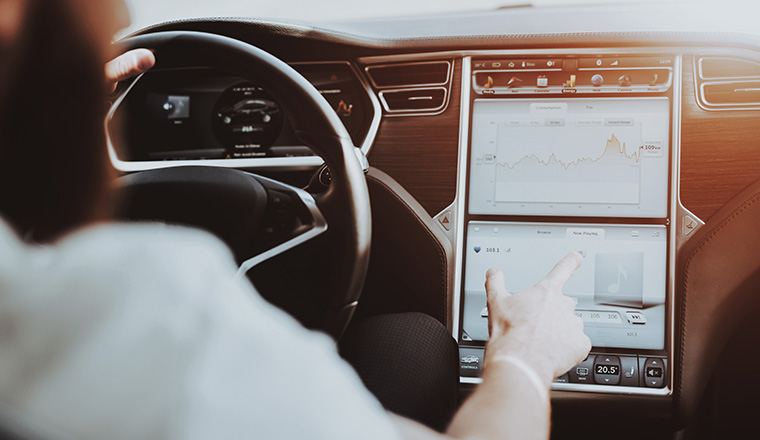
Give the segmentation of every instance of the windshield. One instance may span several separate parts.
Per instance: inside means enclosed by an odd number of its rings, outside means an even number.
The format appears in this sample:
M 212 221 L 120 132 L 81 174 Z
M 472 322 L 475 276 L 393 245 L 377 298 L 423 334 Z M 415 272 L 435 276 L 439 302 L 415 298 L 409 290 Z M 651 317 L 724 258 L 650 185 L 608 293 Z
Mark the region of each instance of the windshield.
M 539 7 L 580 4 L 587 5 L 607 5 L 615 3 L 627 3 L 639 5 L 650 3 L 684 3 L 685 7 L 700 0 L 639 0 L 634 3 L 630 0 L 464 0 L 385 0 L 381 1 L 341 0 L 136 0 L 127 0 L 132 16 L 131 31 L 153 24 L 176 19 L 206 17 L 250 17 L 283 21 L 323 22 L 357 19 L 439 14 L 472 11 L 494 10 L 500 8 Z

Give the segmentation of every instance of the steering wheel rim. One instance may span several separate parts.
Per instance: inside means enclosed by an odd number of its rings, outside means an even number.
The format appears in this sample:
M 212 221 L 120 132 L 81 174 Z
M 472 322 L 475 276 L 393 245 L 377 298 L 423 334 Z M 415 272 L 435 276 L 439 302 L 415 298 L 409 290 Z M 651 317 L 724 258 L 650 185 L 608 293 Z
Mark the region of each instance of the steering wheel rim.
M 139 48 L 149 49 L 155 53 L 157 62 L 154 69 L 210 67 L 235 75 L 252 82 L 265 89 L 284 110 L 297 137 L 323 159 L 330 169 L 332 181 L 328 191 L 316 197 L 320 209 L 333 234 L 337 234 L 338 254 L 334 258 L 339 268 L 335 289 L 331 296 L 322 328 L 337 338 L 342 333 L 352 316 L 359 299 L 368 267 L 371 238 L 371 220 L 369 198 L 364 172 L 348 132 L 331 107 L 314 86 L 287 64 L 270 54 L 245 42 L 215 34 L 190 31 L 170 31 L 134 36 L 118 42 L 116 46 L 120 53 Z

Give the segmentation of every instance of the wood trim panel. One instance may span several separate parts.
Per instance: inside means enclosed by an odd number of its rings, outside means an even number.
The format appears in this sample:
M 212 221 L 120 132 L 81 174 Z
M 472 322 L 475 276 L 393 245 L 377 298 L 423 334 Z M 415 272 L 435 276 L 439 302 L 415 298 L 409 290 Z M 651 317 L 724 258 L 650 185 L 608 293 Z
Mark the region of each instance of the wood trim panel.
M 456 191 L 460 106 L 461 70 L 461 59 L 453 60 L 452 82 L 448 106 L 445 111 L 438 115 L 425 116 L 387 117 L 383 118 L 375 141 L 368 158 L 371 165 L 390 175 L 404 187 L 425 209 L 432 217 L 453 202 Z
M 760 178 L 760 111 L 706 111 L 697 106 L 694 78 L 694 64 L 692 56 L 684 56 L 684 68 L 682 98 L 681 155 L 680 198 L 684 206 L 705 221 L 714 215 L 725 203 L 742 190 Z

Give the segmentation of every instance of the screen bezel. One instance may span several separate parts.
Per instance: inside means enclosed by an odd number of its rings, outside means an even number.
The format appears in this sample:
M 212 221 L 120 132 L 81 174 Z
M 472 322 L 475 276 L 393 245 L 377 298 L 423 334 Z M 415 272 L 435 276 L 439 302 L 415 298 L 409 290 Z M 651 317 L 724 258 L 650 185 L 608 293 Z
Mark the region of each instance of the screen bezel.
M 672 81 L 669 89 L 664 93 L 596 94 L 577 95 L 579 99 L 610 98 L 664 97 L 668 99 L 670 115 L 669 122 L 668 174 L 667 216 L 662 218 L 618 217 L 527 216 L 513 215 L 469 215 L 469 203 L 472 127 L 472 107 L 475 100 L 482 98 L 474 93 L 473 87 L 472 56 L 463 58 L 460 147 L 457 198 L 454 205 L 457 210 L 455 287 L 454 296 L 454 316 L 452 332 L 460 348 L 478 348 L 486 344 L 473 341 L 462 341 L 462 313 L 464 305 L 464 279 L 466 264 L 464 250 L 467 242 L 467 225 L 474 220 L 487 221 L 546 223 L 592 223 L 616 225 L 650 224 L 664 226 L 668 232 L 666 268 L 667 280 L 666 290 L 665 345 L 664 350 L 635 350 L 631 349 L 593 348 L 591 353 L 596 353 L 665 356 L 670 364 L 674 341 L 674 278 L 675 224 L 677 189 L 677 161 L 680 139 L 680 81 L 681 55 L 659 53 L 654 56 L 673 57 Z M 621 392 L 620 388 L 601 385 L 571 384 L 552 384 L 553 388 L 600 392 Z M 673 366 L 666 372 L 669 379 L 664 389 L 653 389 L 625 387 L 626 392 L 634 394 L 652 394 L 657 395 L 670 394 L 672 389 Z M 653 56 L 651 52 L 638 51 L 632 49 L 623 51 L 595 51 L 594 54 Z M 531 55 L 546 57 L 568 57 L 567 53 L 545 51 L 533 51 Z M 560 101 L 573 99 L 566 96 L 547 96 L 542 99 Z M 478 383 L 481 379 L 459 376 L 462 383 Z M 517 50 L 503 53 L 526 57 Z M 572 55 L 579 55 L 580 51 L 573 51 Z M 523 95 L 515 98 L 533 98 Z M 547 55 L 537 55 L 541 52 Z

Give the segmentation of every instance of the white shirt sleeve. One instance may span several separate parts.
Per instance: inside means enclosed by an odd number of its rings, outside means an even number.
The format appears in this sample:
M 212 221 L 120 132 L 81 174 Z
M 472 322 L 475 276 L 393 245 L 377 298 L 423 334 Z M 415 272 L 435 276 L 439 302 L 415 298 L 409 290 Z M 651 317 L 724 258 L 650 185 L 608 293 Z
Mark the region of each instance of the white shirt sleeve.
M 264 301 L 246 280 L 234 278 L 236 267 L 228 250 L 215 238 L 197 231 L 153 225 L 96 227 L 76 234 L 48 249 L 33 249 L 18 242 L 0 251 L 0 320 L 9 331 L 0 332 L 0 397 L 12 407 L 77 439 L 207 439 L 211 438 L 314 439 L 394 439 L 399 437 L 389 417 L 349 366 L 338 357 L 334 344 L 327 336 L 304 329 L 294 319 Z

